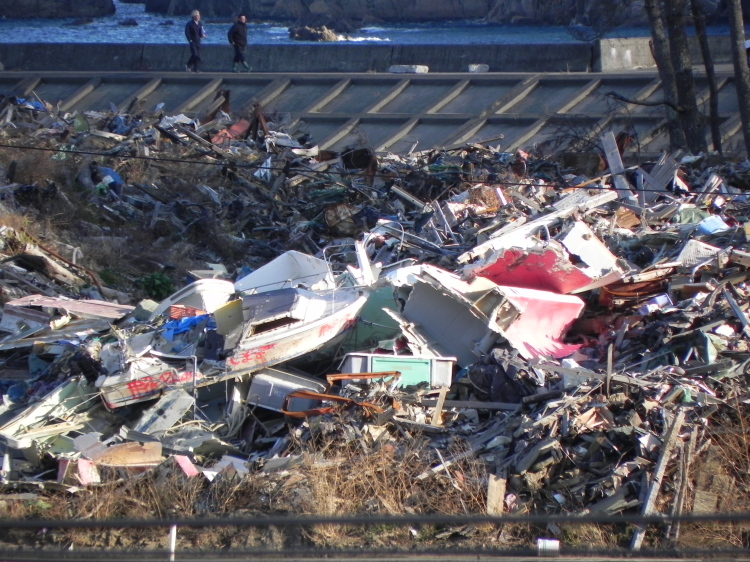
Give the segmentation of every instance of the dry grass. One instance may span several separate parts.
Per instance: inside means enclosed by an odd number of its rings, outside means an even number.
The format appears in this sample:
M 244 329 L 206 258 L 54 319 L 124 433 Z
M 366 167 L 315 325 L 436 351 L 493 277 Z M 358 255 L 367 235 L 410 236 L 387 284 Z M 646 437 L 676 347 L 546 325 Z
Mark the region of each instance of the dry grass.
M 488 466 L 472 456 L 453 464 L 448 471 L 420 480 L 416 477 L 434 463 L 425 440 L 415 436 L 408 447 L 388 441 L 375 443 L 365 450 L 357 440 L 348 446 L 332 439 L 306 443 L 302 462 L 287 472 L 241 478 L 223 475 L 209 484 L 201 477 L 188 479 L 173 467 L 125 478 L 115 470 L 103 475 L 105 482 L 69 496 L 48 496 L 37 501 L 12 503 L 4 515 L 9 518 L 82 519 L 161 518 L 197 516 L 242 517 L 263 514 L 341 516 L 431 514 L 482 514 L 485 508 Z M 550 536 L 547 529 L 522 524 L 464 526 L 457 529 L 431 525 L 409 526 L 379 524 L 368 526 L 315 525 L 303 528 L 201 529 L 179 530 L 182 547 L 206 550 L 262 548 L 273 549 L 304 547 L 335 549 L 352 548 L 427 550 L 459 548 L 486 549 L 532 548 L 537 537 Z M 709 469 L 714 476 L 725 470 L 732 484 L 718 507 L 723 511 L 746 511 L 748 507 L 748 475 L 750 447 L 745 438 L 748 418 L 723 419 L 726 431 L 713 435 L 716 466 L 695 462 L 690 477 L 693 482 Z M 117 548 L 140 549 L 166 548 L 167 534 L 164 529 L 137 529 L 127 530 L 58 530 L 41 537 L 36 533 L 0 533 L 0 541 L 34 545 L 44 544 L 73 545 L 77 548 Z M 561 525 L 559 538 L 564 549 L 604 551 L 626 548 L 633 531 L 631 526 Z M 747 532 L 741 525 L 703 523 L 682 526 L 678 549 L 747 547 Z M 664 545 L 661 530 L 655 528 L 649 531 L 649 545 Z M 456 440 L 449 455 L 460 454 L 466 445 Z M 662 498 L 668 503 L 672 495 L 665 490 Z
M 205 262 L 221 261 L 229 267 L 246 261 L 247 246 L 233 237 L 221 220 L 221 209 L 197 189 L 196 185 L 205 184 L 216 190 L 227 186 L 228 181 L 220 166 L 173 162 L 158 164 L 141 159 L 102 158 L 99 164 L 115 169 L 126 182 L 157 186 L 165 199 L 172 202 L 158 220 L 149 220 L 150 208 L 131 221 L 102 207 L 117 203 L 97 196 L 78 184 L 78 172 L 87 165 L 88 159 L 52 151 L 7 149 L 0 153 L 0 175 L 4 180 L 10 173 L 16 183 L 35 188 L 22 188 L 1 203 L 5 213 L 0 218 L 0 224 L 21 228 L 54 249 L 54 239 L 80 249 L 83 255 L 77 262 L 96 273 L 104 272 L 109 287 L 132 293 L 136 299 L 142 296 L 133 281 L 144 275 L 157 272 L 166 272 L 179 286 L 188 270 L 205 268 Z M 40 140 L 39 146 L 44 147 L 46 141 Z M 61 255 L 70 255 L 66 249 Z
M 694 485 L 692 499 L 697 494 L 708 495 L 709 500 L 715 499 L 715 505 L 695 506 L 695 513 L 746 513 L 750 512 L 750 410 L 747 405 L 737 404 L 737 410 L 724 410 L 721 417 L 713 420 L 712 430 L 709 434 L 712 443 L 706 454 L 691 466 L 690 479 Z M 682 525 L 677 547 L 704 550 L 739 548 L 748 548 L 750 544 L 750 528 L 747 523 L 726 521 L 720 522 L 709 521 Z M 695 501 L 690 501 L 686 507 L 688 514 L 694 507 Z
M 562 544 L 566 546 L 573 546 L 579 549 L 605 550 L 621 548 L 627 546 L 627 542 L 633 532 L 633 528 L 627 525 L 620 525 L 617 529 L 610 525 L 600 525 L 588 524 L 576 524 L 560 525 L 561 531 L 560 539 Z
M 456 515 L 484 512 L 487 466 L 475 459 L 464 459 L 451 466 L 447 472 L 421 480 L 416 477 L 431 466 L 422 439 L 413 439 L 411 447 L 404 449 L 386 443 L 365 454 L 356 445 L 349 448 L 332 448 L 331 443 L 321 442 L 307 455 L 300 471 L 302 477 L 296 485 L 287 487 L 274 497 L 277 507 L 311 515 L 332 516 L 361 515 L 366 514 L 395 515 L 436 513 Z M 408 544 L 431 534 L 402 527 L 367 529 L 328 525 L 317 525 L 305 530 L 305 535 L 315 546 L 338 547 L 368 544 L 379 546 L 386 544 Z M 450 454 L 459 454 L 465 445 L 456 441 Z
M 0 213 L 0 226 L 12 228 L 18 231 L 25 231 L 29 232 L 34 229 L 37 223 L 31 220 L 29 216 L 24 214 L 12 212 L 6 212 L 4 213 Z
M 6 169 L 10 169 L 12 163 L 15 162 L 15 173 L 12 179 L 17 183 L 30 185 L 34 184 L 43 185 L 48 181 L 54 182 L 60 186 L 70 186 L 75 176 L 75 162 L 70 161 L 63 164 L 53 159 L 55 152 L 44 150 L 16 150 L 11 149 L 3 151 L 2 163 Z M 44 149 L 45 143 L 40 142 L 39 147 Z

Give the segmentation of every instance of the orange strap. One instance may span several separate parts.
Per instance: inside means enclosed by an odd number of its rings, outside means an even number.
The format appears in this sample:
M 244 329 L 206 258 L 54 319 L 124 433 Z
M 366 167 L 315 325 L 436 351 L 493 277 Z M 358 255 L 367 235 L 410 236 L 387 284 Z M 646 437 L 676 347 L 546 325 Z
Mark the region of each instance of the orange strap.
M 335 374 L 326 375 L 326 379 L 330 385 L 337 381 L 346 380 L 355 380 L 364 379 L 369 380 L 371 379 L 390 378 L 394 380 L 401 376 L 401 371 L 390 371 L 388 372 L 351 373 Z
M 282 413 L 291 417 L 302 418 L 310 416 L 327 414 L 335 411 L 335 406 L 329 406 L 316 408 L 300 412 L 291 412 L 287 410 L 291 398 L 301 398 L 332 402 L 336 402 L 350 406 L 355 405 L 363 408 L 369 416 L 374 413 L 383 413 L 383 409 L 373 404 L 365 402 L 357 402 L 348 398 L 333 395 L 323 394 L 307 390 L 299 390 L 291 393 L 286 396 L 283 406 Z

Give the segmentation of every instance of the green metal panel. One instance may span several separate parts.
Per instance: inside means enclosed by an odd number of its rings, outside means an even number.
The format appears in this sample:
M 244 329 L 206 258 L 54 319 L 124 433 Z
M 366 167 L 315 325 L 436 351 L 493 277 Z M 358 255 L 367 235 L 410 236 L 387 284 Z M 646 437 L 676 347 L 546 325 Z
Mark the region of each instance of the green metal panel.
M 431 364 L 429 359 L 404 356 L 379 356 L 371 358 L 371 372 L 392 371 L 401 371 L 400 386 L 405 386 L 416 385 L 423 382 L 430 383 L 431 373 Z

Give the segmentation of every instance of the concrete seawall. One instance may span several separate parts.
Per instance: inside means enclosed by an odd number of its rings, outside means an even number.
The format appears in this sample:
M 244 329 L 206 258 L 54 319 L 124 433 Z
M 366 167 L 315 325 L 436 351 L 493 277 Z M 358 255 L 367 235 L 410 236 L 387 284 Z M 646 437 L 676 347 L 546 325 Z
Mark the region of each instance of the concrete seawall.
M 590 44 L 577 42 L 561 44 L 510 45 L 371 45 L 341 43 L 273 45 L 258 45 L 247 48 L 246 57 L 253 70 L 259 72 L 386 72 L 391 65 L 426 65 L 431 72 L 466 72 L 470 64 L 487 64 L 490 72 L 553 72 L 620 71 L 654 66 L 647 38 L 601 40 Z M 0 61 L 7 71 L 181 71 L 189 56 L 188 45 L 128 44 L 0 44 Z M 204 71 L 228 71 L 231 67 L 232 51 L 230 46 L 204 45 L 202 53 Z M 711 37 L 715 63 L 731 62 L 728 37 Z M 691 45 L 695 64 L 701 61 L 697 43 Z

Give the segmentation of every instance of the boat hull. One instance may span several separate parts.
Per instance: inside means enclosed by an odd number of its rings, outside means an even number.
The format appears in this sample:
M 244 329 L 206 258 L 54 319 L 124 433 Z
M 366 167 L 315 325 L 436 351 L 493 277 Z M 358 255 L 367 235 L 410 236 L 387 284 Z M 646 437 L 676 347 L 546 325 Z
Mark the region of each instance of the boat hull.
M 367 300 L 367 295 L 359 294 L 349 298 L 350 302 L 334 312 L 315 321 L 286 329 L 281 333 L 273 331 L 253 336 L 241 341 L 235 349 L 233 355 L 226 360 L 227 373 L 236 375 L 249 373 L 293 359 L 322 348 L 355 326 L 357 316 Z

